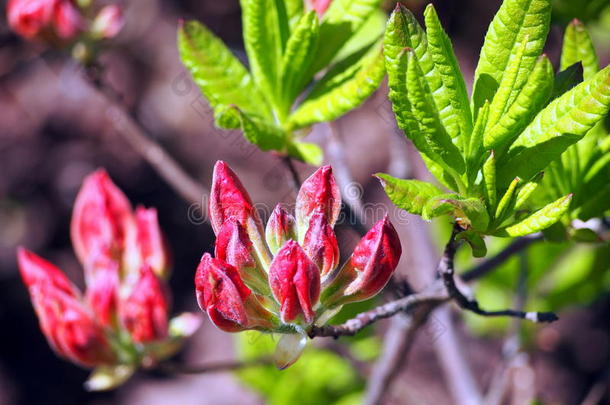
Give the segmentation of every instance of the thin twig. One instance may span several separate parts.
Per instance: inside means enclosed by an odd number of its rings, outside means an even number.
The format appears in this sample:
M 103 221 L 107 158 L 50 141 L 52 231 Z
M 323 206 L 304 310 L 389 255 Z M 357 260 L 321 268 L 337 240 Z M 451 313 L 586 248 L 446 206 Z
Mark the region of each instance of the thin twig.
M 310 338 L 319 337 L 332 337 L 337 338 L 341 336 L 352 336 L 371 324 L 379 320 L 391 317 L 400 312 L 409 311 L 421 304 L 426 303 L 442 302 L 450 298 L 444 291 L 439 291 L 438 284 L 433 287 L 433 288 L 395 300 L 379 306 L 373 309 L 359 314 L 355 317 L 339 325 L 329 325 L 319 326 L 313 325 L 308 332 Z
M 291 157 L 289 156 L 285 156 L 281 158 L 286 168 L 289 173 L 290 180 L 290 184 L 294 191 L 297 196 L 301 186 L 301 182 L 299 174 L 295 167 Z
M 155 366 L 155 370 L 168 374 L 202 374 L 207 373 L 226 372 L 259 366 L 270 365 L 274 363 L 270 357 L 262 357 L 256 359 L 241 361 L 233 361 L 213 362 L 201 365 L 188 365 L 177 363 L 167 362 L 161 363 Z
M 551 312 L 526 312 L 518 310 L 506 309 L 504 310 L 490 311 L 482 309 L 476 299 L 472 299 L 467 297 L 460 291 L 455 282 L 453 261 L 457 247 L 457 242 L 455 238 L 460 231 L 459 225 L 455 224 L 450 239 L 446 246 L 438 271 L 439 275 L 442 279 L 445 286 L 450 297 L 462 308 L 483 316 L 506 316 L 527 319 L 534 322 L 552 322 L 558 320 L 557 315 Z
M 113 124 L 115 129 L 155 170 L 182 198 L 192 204 L 201 204 L 202 212 L 208 212 L 204 206 L 210 191 L 194 179 L 182 168 L 180 164 L 146 133 L 142 126 L 134 115 L 127 112 L 125 107 L 122 103 L 122 96 L 114 89 L 103 81 L 101 68 L 97 65 L 87 66 L 87 76 L 90 82 L 109 105 L 106 111 L 107 116 Z

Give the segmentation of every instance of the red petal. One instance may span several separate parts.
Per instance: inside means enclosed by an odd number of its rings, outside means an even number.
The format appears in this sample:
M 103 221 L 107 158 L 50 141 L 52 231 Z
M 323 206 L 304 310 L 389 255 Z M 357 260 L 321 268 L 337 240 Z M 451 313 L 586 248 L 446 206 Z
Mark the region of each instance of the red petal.
M 271 288 L 276 299 L 281 304 L 281 320 L 286 323 L 293 322 L 301 313 L 306 323 L 312 323 L 315 313 L 313 307 L 317 303 L 320 292 L 320 274 L 316 266 L 307 256 L 301 247 L 295 241 L 290 240 L 279 250 L 272 263 L 269 274 Z
M 330 226 L 333 227 L 340 213 L 341 205 L 341 200 L 340 191 L 335 180 L 330 166 L 323 166 L 311 175 L 302 185 L 296 200 L 296 215 L 300 237 L 304 234 L 310 218 L 313 213 L 319 211 L 324 213 Z
M 137 247 L 139 251 L 141 263 L 151 267 L 156 274 L 162 277 L 166 276 L 169 265 L 168 251 L 163 234 L 160 228 L 156 209 L 152 208 L 145 208 L 140 206 L 136 208 L 135 216 L 137 227 Z
M 49 262 L 24 248 L 20 247 L 17 253 L 18 264 L 23 281 L 28 288 L 36 285 L 47 284 L 71 296 L 77 297 L 80 295 L 77 289 L 69 280 L 61 270 Z
M 211 191 L 209 207 L 211 224 L 216 235 L 218 234 L 223 223 L 230 218 L 235 218 L 240 224 L 246 224 L 247 217 L 254 217 L 258 218 L 250 197 L 237 176 L 226 163 L 222 161 L 218 161 L 215 165 L 213 175 L 213 182 Z M 261 223 L 258 219 L 256 223 Z
M 112 252 L 113 256 L 119 259 L 128 233 L 134 227 L 131 206 L 125 195 L 114 185 L 105 171 L 101 169 L 86 177 L 76 199 L 72 217 L 71 232 L 73 246 L 78 257 L 83 264 L 87 262 L 91 251 L 102 246 L 108 247 Z
M 10 0 L 7 6 L 7 11 L 8 23 L 12 30 L 26 38 L 32 38 L 38 35 L 42 29 L 48 26 L 52 16 L 55 0 Z
M 125 327 L 130 333 L 134 341 L 140 343 L 163 339 L 167 337 L 168 329 L 168 319 L 169 301 L 162 283 L 149 266 L 142 266 L 140 278 L 135 285 L 129 296 L 121 305 L 121 319 Z
M 337 266 L 339 259 L 339 249 L 337 240 L 333 229 L 328 223 L 324 214 L 318 211 L 311 217 L 308 229 L 304 239 L 303 249 L 314 263 L 318 266 L 323 277 L 330 273 Z

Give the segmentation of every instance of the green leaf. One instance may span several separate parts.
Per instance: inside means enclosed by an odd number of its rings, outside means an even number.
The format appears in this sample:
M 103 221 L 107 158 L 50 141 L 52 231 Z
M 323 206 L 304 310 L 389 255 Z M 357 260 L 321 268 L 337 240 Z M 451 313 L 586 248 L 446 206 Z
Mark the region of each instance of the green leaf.
M 360 60 L 352 62 L 349 68 L 349 64 L 341 63 L 339 68 L 332 70 L 318 83 L 296 111 L 290 116 L 289 123 L 290 128 L 301 128 L 317 122 L 332 121 L 363 103 L 378 87 L 385 74 L 385 68 L 383 56 L 380 47 L 375 47 Z
M 415 55 L 414 51 L 409 49 L 405 51 L 407 59 L 407 87 L 409 90 L 408 97 L 411 102 L 413 113 L 420 125 L 420 129 L 432 154 L 438 156 L 444 163 L 447 167 L 452 169 L 459 173 L 464 173 L 465 169 L 464 161 L 459 150 L 454 143 L 441 122 L 438 110 L 434 101 L 431 90 L 426 80 Z
M 467 176 L 469 184 L 474 184 L 478 172 L 481 166 L 481 162 L 483 155 L 483 138 L 488 119 L 490 103 L 487 100 L 479 110 L 472 134 L 470 136 L 469 145 L 465 152 L 467 158 L 466 162 L 467 168 Z
M 235 109 L 239 117 L 244 137 L 250 142 L 258 146 L 261 150 L 266 151 L 273 150 L 285 153 L 288 145 L 288 134 L 280 128 L 265 121 L 260 120 L 254 117 L 249 116 L 245 113 L 238 109 Z
M 503 231 L 499 233 L 499 236 L 509 236 L 514 237 L 523 236 L 537 232 L 547 228 L 556 223 L 568 210 L 572 196 L 572 193 L 547 205 L 521 221 L 504 229 Z
M 584 79 L 586 80 L 590 78 L 599 71 L 599 65 L 597 55 L 593 43 L 585 26 L 578 20 L 574 18 L 567 27 L 564 36 L 560 65 L 560 70 L 564 70 L 578 62 L 582 62 Z
M 320 147 L 313 143 L 299 142 L 295 142 L 288 145 L 288 154 L 293 157 L 304 162 L 314 166 L 321 166 L 323 159 L 323 153 Z
M 441 190 L 429 183 L 417 180 L 406 180 L 395 178 L 387 174 L 381 173 L 374 174 L 379 180 L 386 193 L 392 202 L 398 207 L 413 214 L 421 215 L 424 207 L 431 198 L 444 194 Z
M 434 95 L 435 102 L 440 113 L 441 120 L 450 136 L 454 138 L 461 135 L 468 136 L 472 130 L 472 120 L 466 86 L 452 47 L 451 41 L 443 29 L 433 5 L 429 4 L 424 12 L 427 32 L 428 51 L 432 57 L 435 67 L 441 82 L 441 87 L 437 89 L 431 89 Z
M 515 204 L 517 195 L 517 187 L 521 180 L 517 177 L 511 183 L 498 204 L 495 214 L 496 223 L 501 224 L 510 214 L 514 209 Z
M 510 106 L 514 100 L 514 98 L 521 88 L 517 86 L 517 78 L 521 68 L 528 40 L 526 35 L 522 42 L 518 43 L 514 54 L 510 57 L 505 71 L 492 100 L 490 108 L 490 113 L 488 121 L 488 129 L 497 123 L 500 118 Z
M 540 172 L 539 174 L 535 176 L 532 180 L 526 183 L 518 190 L 515 203 L 514 210 L 518 210 L 522 208 L 525 204 L 534 191 L 535 191 L 542 181 L 544 173 Z
M 479 233 L 472 230 L 467 230 L 461 232 L 456 235 L 456 240 L 465 240 L 471 247 L 473 256 L 478 258 L 486 256 L 487 252 L 487 248 L 484 240 Z
M 609 66 L 587 81 L 580 84 L 552 102 L 536 116 L 530 124 L 519 136 L 510 148 L 505 158 L 498 166 L 498 181 L 500 185 L 505 184 L 516 175 L 523 179 L 528 180 L 534 175 L 542 170 L 551 162 L 556 159 L 572 144 L 580 139 L 598 122 L 603 119 L 610 109 L 610 68 Z
M 551 94 L 553 87 L 554 74 L 552 65 L 546 56 L 541 56 L 538 60 L 530 76 L 512 104 L 508 107 L 507 111 L 497 118 L 497 122 L 490 127 L 488 122 L 488 129 L 484 136 L 484 144 L 486 149 L 494 149 L 501 148 L 511 143 L 527 126 L 535 116 L 547 102 Z M 494 107 L 494 102 L 489 109 L 493 111 Z M 500 89 L 496 97 L 501 93 Z
M 485 198 L 487 203 L 490 210 L 496 207 L 497 200 L 496 177 L 496 167 L 495 154 L 492 150 L 490 154 L 482 168 L 484 189 L 485 193 Z
M 588 199 L 584 201 L 580 207 L 576 211 L 576 215 L 579 219 L 584 220 L 602 216 L 610 209 L 610 184 L 607 184 L 596 190 L 594 194 Z
M 269 102 L 276 104 L 275 96 L 279 94 L 278 83 L 282 60 L 282 54 L 288 33 L 287 25 L 288 23 L 285 8 L 278 8 L 278 5 L 283 6 L 283 2 L 278 0 L 240 0 L 242 15 L 243 35 L 244 43 L 248 56 L 250 67 L 257 85 L 267 97 Z M 281 14 L 285 14 L 282 19 Z
M 511 56 L 517 52 L 518 45 L 528 38 L 525 55 L 515 82 L 515 89 L 520 89 L 527 79 L 536 60 L 542 51 L 549 29 L 551 10 L 550 0 L 505 0 L 498 11 L 488 29 L 475 74 L 473 97 L 473 103 L 475 112 L 484 104 L 485 100 L 492 100 L 505 73 Z
M 465 198 L 456 194 L 444 194 L 430 199 L 423 209 L 422 213 L 422 217 L 427 220 L 443 215 L 448 214 L 452 215 L 461 226 L 466 229 L 471 228 L 475 230 L 482 231 L 486 230 L 489 223 L 489 217 L 486 206 L 480 199 L 474 198 Z
M 346 43 L 360 28 L 374 11 L 380 7 L 381 0 L 333 0 L 324 15 L 320 29 L 320 43 L 324 45 L 318 48 L 314 58 L 314 62 L 310 70 L 311 76 L 329 64 L 333 59 L 337 53 Z
M 310 11 L 301 18 L 288 40 L 282 62 L 281 72 L 282 78 L 281 82 L 283 90 L 284 103 L 288 109 L 307 83 L 307 79 L 305 75 L 313 59 L 313 55 L 318 46 L 319 28 L 318 18 L 315 11 Z
M 219 126 L 233 128 L 237 126 L 238 122 L 226 120 L 219 119 L 229 105 L 234 105 L 246 113 L 269 117 L 270 113 L 263 96 L 255 85 L 249 73 L 241 63 L 219 39 L 209 31 L 206 27 L 195 21 L 189 21 L 181 24 L 178 31 L 178 46 L 182 62 L 192 74 L 194 80 L 214 110 Z
M 286 13 L 288 20 L 290 31 L 291 33 L 295 30 L 301 19 L 303 15 L 304 11 L 304 0 L 283 0 L 285 4 Z
M 578 62 L 561 71 L 555 77 L 553 92 L 552 91 L 551 100 L 555 99 L 571 89 L 583 81 L 583 68 L 581 63 Z

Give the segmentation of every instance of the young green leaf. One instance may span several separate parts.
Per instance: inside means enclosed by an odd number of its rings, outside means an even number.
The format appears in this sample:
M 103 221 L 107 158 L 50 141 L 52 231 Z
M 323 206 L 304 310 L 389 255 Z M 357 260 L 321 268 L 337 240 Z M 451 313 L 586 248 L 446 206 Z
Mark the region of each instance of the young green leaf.
M 407 87 L 409 91 L 408 95 L 415 118 L 419 121 L 421 130 L 428 145 L 433 154 L 439 156 L 448 168 L 454 169 L 457 173 L 463 173 L 465 169 L 464 161 L 459 150 L 455 145 L 441 122 L 438 109 L 436 107 L 431 90 L 420 67 L 413 50 L 406 50 L 407 60 Z
M 440 118 L 451 137 L 468 136 L 472 130 L 472 120 L 466 86 L 450 41 L 441 24 L 433 5 L 429 4 L 424 13 L 427 32 L 428 51 L 432 57 L 435 67 L 441 82 L 441 89 L 432 89 L 437 107 L 440 113 Z
M 580 139 L 598 122 L 603 119 L 610 109 L 610 67 L 606 67 L 592 78 L 582 83 L 555 100 L 542 110 L 511 146 L 504 160 L 498 166 L 498 181 L 500 185 L 504 185 L 516 175 L 527 180 L 543 169 L 552 161 L 556 159 L 572 144 Z
M 527 35 L 528 39 L 523 61 L 515 82 L 515 89 L 520 89 L 527 79 L 536 60 L 542 51 L 549 29 L 551 9 L 550 0 L 505 0 L 498 11 L 489 27 L 475 73 L 475 81 L 472 99 L 475 113 L 484 104 L 485 100 L 492 100 L 504 75 L 510 59 L 517 51 L 518 44 L 522 43 Z
M 471 246 L 473 257 L 482 257 L 486 256 L 487 252 L 487 248 L 484 240 L 479 233 L 472 230 L 468 230 L 460 232 L 456 236 L 456 240 L 464 240 Z
M 564 70 L 575 63 L 582 62 L 584 79 L 586 80 L 590 78 L 599 71 L 599 67 L 597 55 L 594 46 L 587 30 L 583 24 L 575 18 L 567 27 L 564 36 L 563 44 L 560 63 L 560 70 Z
M 495 216 L 496 223 L 499 225 L 513 212 L 517 196 L 517 188 L 520 182 L 520 180 L 517 176 L 510 184 L 503 196 L 500 200 L 496 209 Z
M 522 208 L 525 204 L 529 198 L 539 185 L 542 181 L 545 172 L 541 172 L 532 179 L 532 180 L 526 183 L 518 190 L 515 203 L 514 210 L 518 210 Z
M 288 40 L 282 62 L 281 73 L 282 94 L 285 105 L 289 108 L 294 100 L 303 89 L 306 84 L 305 75 L 312 61 L 313 55 L 318 46 L 319 26 L 318 18 L 315 11 L 311 11 L 302 17 L 294 29 Z
M 345 45 L 349 38 L 353 36 L 375 10 L 379 8 L 381 0 L 333 0 L 328 9 L 324 15 L 320 29 L 320 43 L 324 45 L 317 48 L 313 64 L 310 69 L 311 76 L 326 66 L 331 62 L 338 51 Z
M 238 109 L 235 109 L 239 116 L 242 130 L 246 139 L 250 142 L 258 146 L 261 150 L 266 151 L 273 150 L 282 152 L 286 151 L 288 140 L 288 135 L 280 128 L 270 124 L 266 121 L 260 120 L 254 117 L 249 116 L 245 113 Z
M 443 194 L 441 190 L 429 183 L 417 180 L 407 180 L 399 179 L 383 173 L 378 173 L 374 175 L 379 179 L 381 184 L 389 198 L 395 205 L 404 210 L 413 214 L 421 215 L 424 207 L 430 199 Z
M 509 236 L 514 237 L 523 236 L 537 232 L 547 228 L 556 223 L 568 210 L 572 196 L 572 193 L 547 205 L 519 222 L 504 229 L 498 233 L 498 236 Z
M 369 97 L 378 87 L 385 74 L 385 67 L 383 55 L 380 47 L 375 47 L 370 51 L 358 62 L 353 62 L 351 67 L 346 70 L 336 68 L 318 83 L 296 111 L 290 116 L 289 125 L 293 128 L 301 128 L 317 122 L 331 121 L 357 107 Z
M 513 103 L 509 106 L 507 111 L 497 118 L 497 122 L 493 126 L 489 126 L 484 136 L 484 144 L 486 149 L 497 149 L 509 145 L 521 132 L 547 102 L 553 88 L 553 68 L 547 57 L 543 55 L 538 60 L 530 76 Z M 489 109 L 494 110 L 495 97 Z M 496 95 L 497 98 L 502 91 L 501 88 Z
M 477 118 L 471 136 L 470 134 L 469 145 L 465 151 L 466 157 L 468 184 L 474 184 L 478 173 L 483 155 L 483 140 L 489 114 L 489 109 L 490 105 L 488 101 L 486 101 L 477 114 Z
M 492 150 L 488 158 L 484 164 L 482 168 L 484 189 L 485 193 L 485 198 L 488 206 L 490 210 L 496 207 L 497 200 L 496 177 L 496 165 L 495 154 L 493 150 Z
M 275 98 L 278 92 L 278 84 L 279 72 L 281 67 L 284 42 L 287 37 L 287 19 L 279 16 L 277 4 L 284 2 L 273 0 L 240 0 L 242 15 L 243 34 L 244 44 L 247 52 L 251 70 L 258 87 L 264 92 L 270 102 L 276 103 Z
M 263 96 L 255 85 L 249 73 L 241 63 L 220 40 L 205 27 L 196 21 L 181 22 L 178 32 L 178 44 L 181 60 L 191 73 L 195 82 L 199 87 L 211 106 L 215 110 L 218 126 L 234 128 L 240 123 L 233 120 L 219 119 L 230 105 L 234 105 L 246 113 L 269 117 L 270 113 Z
M 283 0 L 285 5 L 286 13 L 288 19 L 289 29 L 291 34 L 295 30 L 303 15 L 304 11 L 304 0 Z
M 461 226 L 466 229 L 471 228 L 478 231 L 482 231 L 486 230 L 489 224 L 489 217 L 486 206 L 480 199 L 474 198 L 465 198 L 455 194 L 445 194 L 431 198 L 422 209 L 422 217 L 427 220 L 443 215 L 448 214 L 452 215 Z
M 293 157 L 299 160 L 314 166 L 321 166 L 323 159 L 323 153 L 320 147 L 314 143 L 300 142 L 294 142 L 288 144 L 288 154 Z
M 488 129 L 497 123 L 500 118 L 510 106 L 520 89 L 517 85 L 517 78 L 524 61 L 524 56 L 529 36 L 525 36 L 522 42 L 516 45 L 515 53 L 511 55 L 504 73 L 492 100 L 490 107 L 490 113 L 488 121 Z

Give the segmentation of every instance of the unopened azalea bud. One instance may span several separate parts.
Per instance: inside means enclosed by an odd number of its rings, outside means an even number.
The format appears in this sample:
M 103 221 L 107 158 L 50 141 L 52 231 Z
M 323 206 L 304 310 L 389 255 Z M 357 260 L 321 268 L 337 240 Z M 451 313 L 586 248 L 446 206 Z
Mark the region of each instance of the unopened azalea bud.
M 333 229 L 329 224 L 325 215 L 321 212 L 315 212 L 310 219 L 310 224 L 304 238 L 303 248 L 312 261 L 317 265 L 321 273 L 322 278 L 328 275 L 331 271 L 335 269 L 339 261 L 339 249 L 337 240 Z
M 284 323 L 295 322 L 300 315 L 307 324 L 313 322 L 315 316 L 314 307 L 317 304 L 320 292 L 320 273 L 317 267 L 309 258 L 297 242 L 290 240 L 278 251 L 272 262 L 269 274 L 270 284 L 274 296 L 281 306 L 281 318 Z
M 253 245 L 255 253 L 259 262 L 267 269 L 271 260 L 270 252 L 264 241 L 263 229 L 261 221 L 251 200 L 249 195 L 245 189 L 237 176 L 225 162 L 219 160 L 214 167 L 213 180 L 210 196 L 209 207 L 210 221 L 215 234 L 218 235 L 221 227 L 224 222 L 230 219 L 235 220 L 244 226 Z
M 306 231 L 309 226 L 310 217 L 316 212 L 320 211 L 325 215 L 330 226 L 334 227 L 340 213 L 341 205 L 341 199 L 340 192 L 335 180 L 330 166 L 322 166 L 307 179 L 303 183 L 298 194 L 296 201 L 296 217 L 299 240 L 302 244 Z
M 121 29 L 124 23 L 121 8 L 117 5 L 109 5 L 104 7 L 103 7 L 95 18 L 92 24 L 91 31 L 92 35 L 98 38 L 111 38 L 117 35 Z
M 295 218 L 280 204 L 277 204 L 269 219 L 266 226 L 266 240 L 273 254 L 276 254 L 279 249 L 290 239 L 296 240 Z
M 30 39 L 36 36 L 50 24 L 53 14 L 54 6 L 57 0 L 9 0 L 7 10 L 8 23 L 12 30 L 24 37 Z
M 242 280 L 251 288 L 257 292 L 263 294 L 269 294 L 269 287 L 267 274 L 260 264 L 256 260 L 252 243 L 243 225 L 242 225 L 233 218 L 229 218 L 222 226 L 217 236 L 215 247 L 215 257 L 233 266 L 238 270 Z
M 218 161 L 214 167 L 212 185 L 209 206 L 210 220 L 215 234 L 218 234 L 222 225 L 227 219 L 232 218 L 245 225 L 249 217 L 256 217 L 257 214 L 250 197 L 237 176 L 225 161 Z
M 324 291 L 321 299 L 324 306 L 329 307 L 346 303 L 365 300 L 374 296 L 386 285 L 397 266 L 402 251 L 398 234 L 386 216 L 373 227 L 357 244 L 351 257 Z
M 82 18 L 78 10 L 74 5 L 71 0 L 57 0 L 55 6 L 53 16 L 54 27 L 57 35 L 63 39 L 72 39 L 82 30 L 83 26 Z
M 158 222 L 157 210 L 153 208 L 145 208 L 140 206 L 136 208 L 135 217 L 137 231 L 136 240 L 137 249 L 140 257 L 140 263 L 149 266 L 158 276 L 163 278 L 167 277 L 169 265 L 168 250 Z
M 80 295 L 78 291 L 61 270 L 49 262 L 24 248 L 20 247 L 17 256 L 20 272 L 24 283 L 28 288 L 46 283 L 50 284 L 54 288 L 60 290 L 69 295 L 76 296 Z
M 133 287 L 129 295 L 121 304 L 120 314 L 122 323 L 129 332 L 134 342 L 144 343 L 163 339 L 167 337 L 168 331 L 168 320 L 169 302 L 163 284 L 148 265 L 143 265 L 141 271 L 140 277 Z
M 314 10 L 315 10 L 318 16 L 322 17 L 328 8 L 332 0 L 306 0 L 306 4 L 309 9 Z
M 207 313 L 210 319 L 218 328 L 227 332 L 236 332 L 251 329 L 269 330 L 274 327 L 273 315 L 262 306 L 256 297 L 240 278 L 238 270 L 233 266 L 206 253 L 199 264 L 195 277 L 195 283 L 198 303 L 201 309 Z
M 120 189 L 113 184 L 105 170 L 101 169 L 90 175 L 85 179 L 76 199 L 71 222 L 71 235 L 74 248 L 78 258 L 83 264 L 87 263 L 91 251 L 101 246 L 107 246 L 115 258 L 119 261 L 128 232 L 135 231 L 132 212 L 130 203 Z

